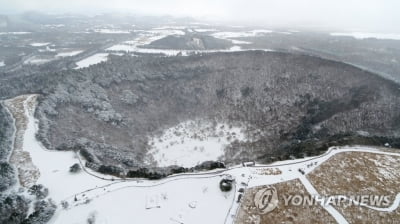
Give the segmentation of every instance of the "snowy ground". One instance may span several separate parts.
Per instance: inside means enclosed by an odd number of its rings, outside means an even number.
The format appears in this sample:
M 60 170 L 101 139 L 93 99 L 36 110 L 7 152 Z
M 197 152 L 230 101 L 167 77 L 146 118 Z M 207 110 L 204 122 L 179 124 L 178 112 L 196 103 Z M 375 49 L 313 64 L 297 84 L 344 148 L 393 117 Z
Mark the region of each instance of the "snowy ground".
M 44 64 L 53 60 L 54 59 L 48 58 L 44 58 L 36 56 L 34 56 L 29 58 L 22 63 L 26 64 L 30 64 L 39 65 Z
M 251 44 L 251 42 L 226 38 L 225 39 L 230 41 L 236 45 L 229 49 L 223 50 L 188 50 L 166 49 L 161 49 L 143 48 L 143 46 L 147 45 L 155 41 L 163 38 L 170 35 L 183 35 L 186 33 L 184 31 L 177 29 L 170 29 L 174 27 L 164 27 L 146 31 L 142 30 L 135 30 L 139 32 L 138 37 L 130 41 L 126 41 L 116 45 L 112 46 L 105 50 L 113 52 L 118 52 L 122 51 L 124 52 L 141 53 L 162 54 L 166 56 L 175 56 L 179 54 L 185 56 L 196 53 L 203 53 L 226 52 L 230 52 L 252 50 L 256 50 L 273 51 L 268 49 L 242 49 L 242 47 L 237 45 L 246 45 Z M 251 31 L 251 35 L 255 35 L 260 33 L 267 32 L 266 30 L 254 30 L 256 31 Z
M 72 152 L 48 151 L 36 140 L 35 136 L 38 126 L 33 116 L 36 99 L 36 94 L 27 97 L 24 103 L 25 113 L 28 122 L 23 139 L 23 149 L 29 153 L 33 162 L 40 171 L 40 176 L 37 182 L 49 187 L 50 195 L 58 205 L 57 211 L 50 223 L 63 224 L 88 223 L 88 219 L 94 219 L 98 223 L 183 223 L 234 223 L 240 203 L 236 202 L 240 194 L 239 189 L 244 188 L 261 186 L 284 182 L 290 180 L 299 179 L 311 194 L 319 194 L 308 180 L 306 175 L 333 156 L 343 152 L 365 152 L 396 156 L 400 154 L 393 152 L 386 152 L 373 148 L 360 146 L 354 147 L 332 147 L 323 155 L 304 159 L 285 161 L 268 165 L 257 165 L 253 167 L 246 167 L 238 166 L 223 170 L 210 171 L 205 173 L 182 174 L 176 175 L 157 181 L 153 181 L 138 179 L 118 179 L 112 180 L 92 171 L 84 170 L 77 174 L 72 174 L 67 171 L 72 164 L 81 162 Z M 221 192 L 218 186 L 221 179 L 227 175 L 231 175 L 235 180 L 233 190 L 227 193 Z M 170 143 L 179 141 L 178 135 L 172 129 L 166 131 L 161 138 Z M 340 223 L 348 223 L 334 207 L 324 208 Z M 183 136 L 189 136 L 198 126 L 186 126 L 182 123 L 181 127 L 175 127 L 175 130 L 190 130 Z M 216 126 L 224 132 L 241 132 L 233 128 L 229 129 L 221 128 L 223 123 Z M 396 200 L 389 209 L 394 209 L 398 207 L 399 195 L 397 195 Z M 67 209 L 61 206 L 62 200 L 68 203 Z
M 194 30 L 194 31 L 199 32 L 215 32 L 219 30 L 212 28 L 197 28 L 195 29 Z
M 82 50 L 73 50 L 71 51 L 65 51 L 57 53 L 58 54 L 54 57 L 60 58 L 61 57 L 68 57 L 77 55 L 83 52 Z
M 36 43 L 31 43 L 30 45 L 34 47 L 41 47 L 46 46 L 50 44 L 49 42 L 39 43 L 40 42 Z
M 0 32 L 0 35 L 22 35 L 29 34 L 32 32 Z
M 113 46 L 107 49 L 109 51 L 123 51 L 128 52 L 149 53 L 153 53 L 157 54 L 160 53 L 168 55 L 176 55 L 181 51 L 177 50 L 168 50 L 150 49 L 140 48 L 140 46 L 143 46 L 152 43 L 152 42 L 163 38 L 170 35 L 183 35 L 186 33 L 180 30 L 174 30 L 154 29 L 156 30 L 142 31 L 140 32 L 136 38 L 130 41 L 126 41 L 119 44 Z
M 6 66 L 5 65 L 4 61 L 0 61 L 0 67 Z
M 137 186 L 126 183 L 120 183 L 118 188 L 112 189 L 106 187 L 94 192 L 87 192 L 84 197 L 82 194 L 77 195 L 78 203 L 70 199 L 70 208 L 57 213 L 52 223 L 62 224 L 85 223 L 88 217 L 93 213 L 95 217 L 96 223 L 116 223 L 120 224 L 129 223 L 169 223 L 173 224 L 180 223 L 224 223 L 229 208 L 232 203 L 234 192 L 222 193 L 218 186 L 221 176 L 212 177 L 189 179 L 181 179 L 154 186 Z M 79 202 L 85 200 L 80 197 L 87 198 L 90 202 L 86 204 L 79 204 Z
M 370 38 L 383 39 L 387 39 L 400 40 L 400 34 L 396 34 L 392 33 L 393 34 L 385 33 L 373 33 L 355 32 L 350 32 L 348 33 L 332 33 L 329 35 L 336 36 L 348 36 L 353 37 L 357 39 L 365 39 Z
M 251 44 L 252 44 L 252 42 L 240 40 L 236 39 L 239 38 L 252 37 L 263 36 L 270 33 L 290 34 L 292 33 L 288 32 L 282 32 L 270 30 L 259 29 L 257 30 L 246 31 L 238 32 L 215 32 L 210 35 L 213 36 L 213 37 L 230 41 L 234 44 L 242 45 Z
M 249 37 L 262 36 L 271 33 L 276 33 L 287 34 L 291 34 L 288 32 L 279 32 L 271 30 L 258 29 L 258 30 L 245 31 L 239 32 L 216 32 L 212 34 L 211 35 L 216 38 L 225 39 L 238 38 L 245 37 Z
M 224 154 L 224 147 L 235 140 L 244 140 L 245 137 L 242 131 L 237 127 L 231 127 L 227 124 L 220 123 L 214 125 L 210 122 L 198 120 L 199 121 L 188 121 L 166 130 L 161 136 L 150 139 L 150 144 L 152 147 L 149 153 L 153 156 L 158 166 L 164 166 L 177 165 L 185 167 L 193 167 L 202 162 L 211 160 L 215 161 L 219 160 Z
M 109 29 L 94 29 L 93 31 L 97 33 L 110 34 L 128 34 L 132 32 L 129 30 L 125 30 Z
M 75 69 L 78 69 L 88 67 L 92 65 L 100 63 L 108 60 L 108 57 L 109 53 L 98 53 L 91 56 L 80 61 L 76 62 L 77 66 Z

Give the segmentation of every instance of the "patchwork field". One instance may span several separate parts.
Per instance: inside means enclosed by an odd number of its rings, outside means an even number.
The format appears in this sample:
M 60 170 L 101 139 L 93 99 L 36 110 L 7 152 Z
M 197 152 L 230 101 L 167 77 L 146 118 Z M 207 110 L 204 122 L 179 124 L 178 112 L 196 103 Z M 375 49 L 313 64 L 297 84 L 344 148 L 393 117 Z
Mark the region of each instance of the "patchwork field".
M 250 224 L 273 223 L 322 223 L 320 224 L 329 223 L 335 223 L 335 219 L 320 205 L 316 205 L 310 206 L 306 205 L 302 206 L 286 205 L 285 200 L 288 195 L 298 194 L 305 195 L 310 195 L 300 181 L 296 179 L 296 180 L 289 181 L 268 186 L 263 186 L 251 188 L 244 194 L 239 212 L 235 224 Z M 256 202 L 257 200 L 261 200 L 257 192 L 273 187 L 272 188 L 276 189 L 277 195 L 278 195 L 277 206 L 274 210 L 264 214 Z

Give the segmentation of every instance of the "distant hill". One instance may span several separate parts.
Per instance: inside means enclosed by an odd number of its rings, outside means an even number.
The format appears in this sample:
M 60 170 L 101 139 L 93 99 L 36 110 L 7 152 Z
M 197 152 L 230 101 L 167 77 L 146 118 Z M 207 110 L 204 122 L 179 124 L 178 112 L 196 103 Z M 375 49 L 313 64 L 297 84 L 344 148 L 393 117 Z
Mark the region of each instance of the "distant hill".
M 229 41 L 195 33 L 191 33 L 186 30 L 186 35 L 178 35 L 180 36 L 171 35 L 161 39 L 152 42 L 151 44 L 143 46 L 145 48 L 168 49 L 193 50 L 206 50 L 225 49 L 229 49 L 233 44 Z

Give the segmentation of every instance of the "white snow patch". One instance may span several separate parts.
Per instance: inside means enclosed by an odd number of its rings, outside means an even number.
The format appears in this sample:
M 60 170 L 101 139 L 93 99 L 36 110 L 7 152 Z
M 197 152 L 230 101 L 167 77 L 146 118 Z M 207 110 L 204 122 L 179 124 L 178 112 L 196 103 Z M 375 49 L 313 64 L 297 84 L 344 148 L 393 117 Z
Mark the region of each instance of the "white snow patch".
M 241 47 L 239 46 L 232 46 L 230 49 L 230 51 L 240 51 L 241 49 Z
M 211 34 L 213 36 L 217 38 L 224 39 L 231 38 L 250 37 L 258 36 L 262 36 L 269 33 L 274 33 L 291 34 L 288 32 L 281 32 L 270 30 L 261 29 L 257 29 L 257 30 L 246 31 L 238 32 L 218 32 Z
M 158 166 L 164 166 L 177 165 L 185 167 L 192 167 L 202 162 L 211 160 L 216 161 L 224 155 L 224 147 L 235 140 L 242 140 L 245 138 L 240 128 L 236 127 L 229 127 L 229 125 L 221 123 L 217 124 L 213 124 L 210 122 L 198 120 L 199 121 L 189 121 L 181 123 L 174 127 L 168 129 L 159 137 L 153 137 L 150 141 L 151 149 L 149 152 L 157 163 Z
M 50 44 L 49 42 L 40 42 L 36 43 L 31 43 L 30 45 L 34 47 L 41 47 L 46 46 Z
M 4 61 L 0 61 L 0 67 L 6 66 L 5 65 Z
M 252 44 L 252 42 L 247 41 L 237 40 L 231 39 L 231 42 L 234 44 L 241 44 L 239 45 L 248 44 Z
M 215 32 L 219 30 L 212 28 L 196 28 L 198 29 L 194 29 L 194 31 L 199 32 Z
M 54 28 L 58 28 L 65 27 L 65 25 L 63 24 L 48 24 L 44 25 L 45 27 Z
M 80 61 L 76 62 L 77 66 L 75 69 L 78 69 L 88 67 L 92 65 L 100 63 L 108 60 L 108 57 L 109 53 L 98 53 L 91 56 Z
M 61 57 L 68 57 L 77 55 L 83 52 L 83 50 L 76 50 L 72 51 L 66 51 L 57 53 L 56 57 L 60 58 Z
M 150 30 L 146 31 L 146 33 L 150 33 L 151 34 L 166 37 L 164 36 L 175 35 L 185 35 L 185 32 L 181 30 L 174 30 L 168 29 L 166 30 Z
M 39 65 L 44 64 L 53 60 L 54 59 L 46 58 L 41 58 L 36 56 L 32 56 L 34 57 L 31 57 L 24 61 L 23 63 L 26 64 Z
M 182 26 L 163 26 L 159 27 L 153 28 L 153 30 L 183 30 L 187 28 L 188 27 Z
M 37 51 L 42 52 L 54 52 L 57 50 L 49 47 L 51 46 L 46 46 L 46 48 L 44 49 L 40 49 Z
M 132 32 L 129 30 L 125 30 L 109 29 L 94 29 L 93 31 L 97 33 L 110 34 L 128 34 Z
M 162 54 L 168 56 L 175 56 L 180 53 L 185 56 L 196 53 L 202 53 L 225 52 L 239 51 L 250 50 L 254 49 L 243 49 L 239 46 L 234 46 L 230 49 L 216 50 L 188 50 L 166 49 L 160 49 L 144 48 L 140 46 L 148 45 L 154 41 L 161 39 L 169 35 L 182 35 L 185 33 L 182 31 L 177 32 L 169 30 L 154 30 L 152 31 L 144 31 L 138 35 L 138 37 L 133 40 L 123 42 L 106 49 L 108 51 L 113 51 L 134 52 L 141 53 Z M 249 44 L 249 42 L 237 41 L 238 44 Z M 267 49 L 258 49 L 260 50 L 269 51 L 273 50 Z
M 400 40 L 400 34 L 390 33 L 373 33 L 355 32 L 352 32 L 348 33 L 330 33 L 330 35 L 335 36 L 349 36 L 353 37 L 357 39 L 365 39 L 370 38 L 383 39 L 387 39 Z
M 284 32 L 269 30 L 262 29 L 259 29 L 255 30 L 239 32 L 217 32 L 210 35 L 216 38 L 228 40 L 232 42 L 234 44 L 251 44 L 251 42 L 233 39 L 236 38 L 254 37 L 259 36 L 264 36 L 265 34 L 272 33 L 290 34 L 292 34 L 288 32 Z
M 182 35 L 186 34 L 182 31 L 178 30 L 153 30 L 151 31 L 147 31 L 138 35 L 138 37 L 131 41 L 126 41 L 120 44 L 115 45 L 105 50 L 110 51 L 123 51 L 128 52 L 149 53 L 153 53 L 157 54 L 159 53 L 164 54 L 170 56 L 174 56 L 181 52 L 180 50 L 175 50 L 151 49 L 141 48 L 138 46 L 143 46 L 152 43 L 152 42 L 163 38 L 170 35 Z
M 123 53 L 110 53 L 113 55 L 119 56 L 123 56 L 125 54 Z
M 22 35 L 29 34 L 32 32 L 0 32 L 0 35 Z

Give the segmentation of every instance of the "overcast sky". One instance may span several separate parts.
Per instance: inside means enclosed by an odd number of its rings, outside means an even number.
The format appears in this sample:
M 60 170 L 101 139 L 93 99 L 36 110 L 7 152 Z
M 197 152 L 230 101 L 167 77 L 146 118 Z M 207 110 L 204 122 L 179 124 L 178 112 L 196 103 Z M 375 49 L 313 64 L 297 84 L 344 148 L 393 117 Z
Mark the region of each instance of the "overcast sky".
M 336 30 L 382 32 L 400 33 L 400 0 L 283 0 L 0 0 L 0 13 L 12 13 L 30 10 L 39 10 L 45 12 L 68 12 L 83 13 L 88 12 L 93 13 L 111 11 L 119 11 L 155 15 L 189 16 L 200 19 L 214 21 L 233 22 L 237 24 L 261 25 L 291 27 L 315 27 Z

